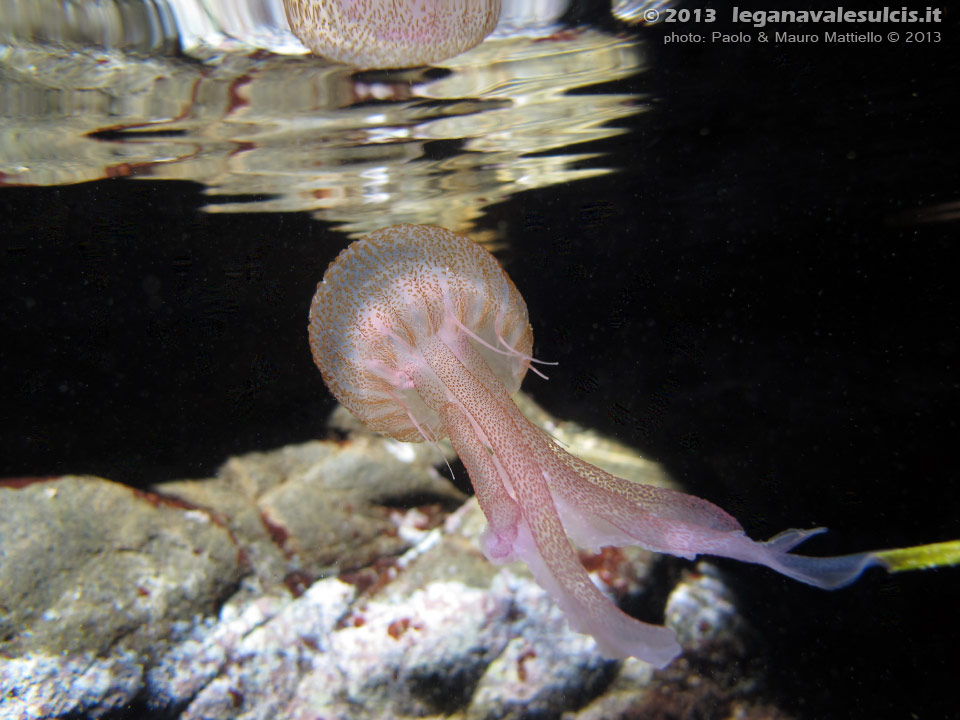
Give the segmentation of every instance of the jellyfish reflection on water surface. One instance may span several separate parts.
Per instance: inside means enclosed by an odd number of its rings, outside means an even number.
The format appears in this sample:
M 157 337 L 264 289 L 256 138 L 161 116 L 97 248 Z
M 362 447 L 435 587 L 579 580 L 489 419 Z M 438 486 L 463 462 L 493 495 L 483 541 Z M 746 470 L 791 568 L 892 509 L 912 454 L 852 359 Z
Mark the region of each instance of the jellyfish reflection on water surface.
M 611 657 L 634 656 L 662 668 L 681 652 L 673 630 L 638 621 L 620 610 L 594 586 L 570 542 L 593 551 L 605 546 L 636 545 L 690 559 L 704 553 L 762 564 L 802 582 L 832 589 L 854 581 L 867 566 L 883 563 L 873 552 L 821 558 L 789 554 L 790 549 L 823 529 L 785 531 L 765 543 L 749 539 L 736 519 L 708 501 L 683 493 L 624 480 L 611 475 L 567 453 L 523 415 L 511 399 L 532 362 L 532 333 L 525 304 L 515 285 L 492 256 L 465 236 L 434 226 L 399 225 L 378 230 L 348 246 L 328 268 L 310 307 L 309 335 L 313 357 L 333 395 L 370 428 L 403 441 L 436 440 L 448 435 L 467 470 L 488 523 L 482 550 L 494 563 L 522 559 L 562 609 L 574 629 L 592 635 L 603 653 Z

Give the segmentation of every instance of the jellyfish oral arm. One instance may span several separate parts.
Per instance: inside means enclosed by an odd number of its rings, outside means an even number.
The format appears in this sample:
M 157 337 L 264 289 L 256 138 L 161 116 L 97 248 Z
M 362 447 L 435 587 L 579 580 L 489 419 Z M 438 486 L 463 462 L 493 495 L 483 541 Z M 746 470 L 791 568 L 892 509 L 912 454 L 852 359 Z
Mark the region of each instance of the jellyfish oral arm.
M 681 650 L 671 630 L 643 623 L 624 614 L 592 584 L 567 537 L 585 547 L 637 545 L 691 559 L 699 554 L 712 554 L 761 564 L 809 584 L 830 588 L 851 582 L 874 561 L 868 553 L 827 559 L 788 555 L 790 549 L 820 530 L 788 531 L 763 544 L 749 539 L 737 521 L 720 508 L 704 500 L 680 492 L 633 483 L 608 474 L 566 453 L 522 415 L 495 376 L 489 372 L 467 334 L 441 333 L 418 344 L 428 371 L 413 370 L 414 383 L 421 396 L 443 404 L 437 408 L 452 442 L 467 469 L 489 526 L 483 541 L 484 552 L 494 562 L 522 559 L 571 620 L 573 627 L 594 636 L 602 652 L 611 657 L 635 656 L 661 668 Z
M 507 491 L 503 481 L 506 471 L 493 461 L 493 457 L 480 440 L 477 432 L 470 420 L 456 404 L 448 403 L 442 408 L 441 417 L 450 436 L 457 439 L 453 444 L 471 479 L 477 499 L 488 522 L 482 542 L 485 555 L 496 564 L 517 560 L 515 547 L 521 515 L 520 507 Z
M 431 374 L 444 386 L 450 399 L 440 410 L 448 435 L 466 467 L 490 527 L 484 541 L 485 552 L 494 562 L 521 558 L 565 613 L 573 628 L 593 636 L 604 654 L 613 657 L 635 656 L 661 668 L 681 651 L 673 630 L 637 621 L 616 607 L 592 582 L 567 537 L 544 474 L 525 438 L 532 436 L 517 426 L 529 424 L 494 377 L 484 379 L 498 384 L 490 389 L 473 375 L 448 346 L 436 339 L 425 342 L 421 350 L 433 373 L 421 373 L 415 382 L 427 382 Z M 422 395 L 433 396 L 438 388 L 422 387 Z
M 670 554 L 692 560 L 698 555 L 713 555 L 763 565 L 801 582 L 825 589 L 835 589 L 851 583 L 868 567 L 885 564 L 871 552 L 829 557 L 811 557 L 793 554 L 791 550 L 810 537 L 826 531 L 824 527 L 808 530 L 788 529 L 766 542 L 758 542 L 749 538 L 738 521 L 719 507 L 701 498 L 672 490 L 635 483 L 613 476 L 571 455 L 547 439 L 544 447 L 556 458 L 545 457 L 540 462 L 550 469 L 555 496 L 564 499 L 563 506 L 571 508 L 564 520 L 570 534 L 584 547 L 639 545 L 652 551 Z

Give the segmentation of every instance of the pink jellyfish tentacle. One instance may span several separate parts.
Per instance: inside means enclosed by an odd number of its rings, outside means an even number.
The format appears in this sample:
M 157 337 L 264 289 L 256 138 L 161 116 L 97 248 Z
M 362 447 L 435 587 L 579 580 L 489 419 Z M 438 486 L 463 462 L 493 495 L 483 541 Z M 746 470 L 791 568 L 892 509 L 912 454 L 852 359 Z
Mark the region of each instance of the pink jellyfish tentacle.
M 504 297 L 498 307 L 498 311 L 494 320 L 494 331 L 498 342 L 506 348 L 509 353 L 515 355 L 528 363 L 528 368 L 544 380 L 549 380 L 548 376 L 533 366 L 535 364 L 556 366 L 560 363 L 556 361 L 547 361 L 535 358 L 531 355 L 520 353 L 510 343 L 505 340 L 503 330 L 505 319 L 505 309 L 509 304 L 509 297 Z
M 489 343 L 464 324 L 460 319 L 450 299 L 452 295 L 445 276 L 441 275 L 439 279 L 445 310 L 445 318 L 451 321 L 464 333 L 488 349 L 499 354 L 516 358 L 525 363 L 525 367 L 545 380 L 550 378 L 532 364 L 556 365 L 556 362 L 543 361 L 518 351 L 503 339 L 501 330 L 502 314 L 502 303 L 494 325 L 497 339 L 505 347 L 499 348 Z

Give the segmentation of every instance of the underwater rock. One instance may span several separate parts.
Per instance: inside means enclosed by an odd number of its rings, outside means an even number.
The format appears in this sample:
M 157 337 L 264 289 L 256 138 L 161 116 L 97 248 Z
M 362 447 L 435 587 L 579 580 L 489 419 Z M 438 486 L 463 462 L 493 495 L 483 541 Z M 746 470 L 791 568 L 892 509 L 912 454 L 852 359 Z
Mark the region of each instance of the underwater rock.
M 259 581 L 266 587 L 284 582 L 302 584 L 332 573 L 352 570 L 372 564 L 377 558 L 399 555 L 411 545 L 404 520 L 410 508 L 422 506 L 420 524 L 431 522 L 422 513 L 431 514 L 457 507 L 466 498 L 432 467 L 442 459 L 434 448 L 410 446 L 367 435 L 359 435 L 342 443 L 314 441 L 265 453 L 253 453 L 230 459 L 212 480 L 164 482 L 155 489 L 165 496 L 177 498 L 213 512 L 225 523 L 242 549 Z
M 679 640 L 686 651 L 709 652 L 719 646 L 735 642 L 741 646 L 734 649 L 735 654 L 744 655 L 748 649 L 741 644 L 749 637 L 749 628 L 738 612 L 731 591 L 724 583 L 716 567 L 708 562 L 701 561 L 696 564 L 696 572 L 690 573 L 671 591 L 665 611 L 666 624 L 677 630 Z
M 20 488 L 0 487 L 0 546 L 3 550 L 3 562 L 0 566 L 0 605 L 7 610 L 0 626 L 0 650 L 7 656 L 41 652 L 54 654 L 89 651 L 100 654 L 119 644 L 138 653 L 166 634 L 168 625 L 204 610 L 215 609 L 239 578 L 240 556 L 227 530 L 206 513 L 96 477 L 68 476 L 53 480 L 33 482 Z
M 215 611 L 239 578 L 240 556 L 227 530 L 205 513 L 97 477 L 68 476 L 57 479 L 0 483 L 0 558 L 0 705 L 0 717 L 32 718 L 84 713 L 94 717 L 130 701 L 138 690 L 143 669 L 182 622 Z

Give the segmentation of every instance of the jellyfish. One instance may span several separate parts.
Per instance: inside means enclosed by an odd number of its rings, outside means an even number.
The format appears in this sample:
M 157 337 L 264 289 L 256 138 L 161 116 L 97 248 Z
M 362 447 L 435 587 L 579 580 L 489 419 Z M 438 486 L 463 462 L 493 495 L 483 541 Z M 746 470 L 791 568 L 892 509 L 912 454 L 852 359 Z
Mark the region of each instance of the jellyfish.
M 497 26 L 502 0 L 283 0 L 290 28 L 302 43 L 315 53 L 331 60 L 364 69 L 401 68 L 430 64 L 452 57 L 477 45 Z
M 690 559 L 705 553 L 760 564 L 802 582 L 831 590 L 853 581 L 871 564 L 906 570 L 911 562 L 943 564 L 960 559 L 957 542 L 919 554 L 908 549 L 825 557 L 800 556 L 789 551 L 824 528 L 785 531 L 764 543 L 750 539 L 736 519 L 710 502 L 688 494 L 617 478 L 564 451 L 550 436 L 527 419 L 512 400 L 527 370 L 537 371 L 526 304 L 514 284 L 492 255 L 468 238 L 437 226 L 399 225 L 378 230 L 350 245 L 330 264 L 309 308 L 309 337 L 313 358 L 332 394 L 371 429 L 400 440 L 433 442 L 447 436 L 466 468 L 488 525 L 481 541 L 484 554 L 496 564 L 521 559 L 561 608 L 574 629 L 593 636 L 605 657 L 634 656 L 661 669 L 681 652 L 674 630 L 636 620 L 621 610 L 593 584 L 574 549 L 633 545 Z

